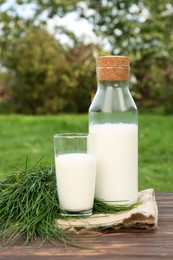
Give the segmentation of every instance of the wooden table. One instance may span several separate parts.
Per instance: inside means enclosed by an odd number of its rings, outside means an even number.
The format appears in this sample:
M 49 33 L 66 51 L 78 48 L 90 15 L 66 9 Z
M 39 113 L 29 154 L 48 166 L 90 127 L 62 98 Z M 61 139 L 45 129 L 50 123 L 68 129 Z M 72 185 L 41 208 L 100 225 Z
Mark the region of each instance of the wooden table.
M 173 259 L 173 193 L 156 193 L 156 199 L 159 211 L 159 216 L 158 227 L 156 231 L 135 230 L 117 231 L 113 233 L 110 232 L 101 236 L 97 239 L 87 239 L 84 241 L 84 245 L 98 248 L 94 250 L 79 249 L 71 247 L 66 247 L 62 244 L 58 242 L 54 245 L 47 243 L 42 247 L 38 248 L 41 242 L 39 239 L 30 245 L 26 247 L 22 245 L 22 241 L 19 241 L 18 244 L 12 247 L 0 249 L 0 260 L 5 259 L 41 259 L 45 259 L 47 260 L 55 258 L 66 259 L 104 259 L 141 259 L 145 258 L 150 259 L 159 259 L 157 258 Z

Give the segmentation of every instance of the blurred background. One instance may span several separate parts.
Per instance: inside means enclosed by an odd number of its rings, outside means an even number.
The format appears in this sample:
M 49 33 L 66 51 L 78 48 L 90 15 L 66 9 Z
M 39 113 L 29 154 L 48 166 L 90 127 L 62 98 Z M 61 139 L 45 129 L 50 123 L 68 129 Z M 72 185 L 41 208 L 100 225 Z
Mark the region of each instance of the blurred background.
M 138 0 L 88 0 L 84 1 L 76 0 L 65 1 L 61 0 L 0 0 L 0 39 L 1 55 L 0 64 L 1 68 L 0 77 L 0 113 L 48 114 L 56 114 L 61 112 L 86 113 L 92 97 L 96 89 L 95 64 L 96 55 L 129 55 L 131 60 L 131 83 L 132 93 L 138 106 L 143 109 L 158 109 L 166 113 L 173 113 L 173 0 L 160 0 L 156 1 Z
M 1 134 L 0 139 L 1 145 L 0 162 L 1 160 L 0 176 L 5 176 L 11 169 L 9 165 L 24 165 L 25 155 L 30 156 L 31 160 L 36 159 L 48 152 L 48 160 L 52 160 L 52 136 L 59 131 L 87 131 L 87 114 L 89 106 L 97 88 L 95 68 L 95 60 L 98 55 L 129 55 L 131 60 L 131 66 L 130 89 L 139 110 L 139 154 L 140 184 L 141 188 L 152 186 L 159 190 L 173 190 L 173 169 L 172 165 L 173 151 L 172 139 L 173 119 L 173 0 L 160 0 L 156 1 L 144 0 L 66 0 L 0 0 L 0 114 Z

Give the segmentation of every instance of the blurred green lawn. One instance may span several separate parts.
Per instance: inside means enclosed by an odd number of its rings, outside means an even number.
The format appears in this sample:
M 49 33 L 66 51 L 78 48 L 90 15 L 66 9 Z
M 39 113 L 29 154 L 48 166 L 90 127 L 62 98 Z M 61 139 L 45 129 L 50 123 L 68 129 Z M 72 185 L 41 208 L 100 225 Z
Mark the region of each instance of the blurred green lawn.
M 0 179 L 17 170 L 16 168 L 22 169 L 25 168 L 26 155 L 28 159 L 28 165 L 31 166 L 37 162 L 43 155 L 44 157 L 43 161 L 54 163 L 53 148 L 53 135 L 57 133 L 68 132 L 88 132 L 88 115 L 68 115 L 46 116 L 35 116 L 13 115 L 0 115 L 0 142 L 1 146 L 0 155 Z M 139 117 L 139 190 L 152 187 L 157 191 L 173 191 L 173 116 L 156 115 L 151 113 L 152 114 L 140 114 Z

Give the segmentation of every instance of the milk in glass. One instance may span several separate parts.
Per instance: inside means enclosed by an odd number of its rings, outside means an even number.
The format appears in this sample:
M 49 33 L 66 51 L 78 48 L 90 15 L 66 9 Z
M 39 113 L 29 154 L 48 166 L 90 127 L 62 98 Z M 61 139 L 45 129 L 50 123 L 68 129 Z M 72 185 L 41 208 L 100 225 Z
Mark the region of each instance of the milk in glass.
M 58 191 L 59 202 L 61 208 L 67 211 L 77 212 L 91 209 L 93 205 L 94 192 L 95 182 L 95 175 L 96 161 L 95 157 L 89 154 L 85 153 L 71 153 L 59 155 L 55 157 L 56 172 L 56 176 Z

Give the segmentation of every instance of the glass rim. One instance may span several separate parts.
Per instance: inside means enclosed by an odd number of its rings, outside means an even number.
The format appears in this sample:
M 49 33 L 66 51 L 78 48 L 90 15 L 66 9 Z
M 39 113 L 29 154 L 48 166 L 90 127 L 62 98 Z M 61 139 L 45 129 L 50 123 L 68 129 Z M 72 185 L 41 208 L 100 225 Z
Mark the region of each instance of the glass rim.
M 61 134 L 56 134 L 54 135 L 54 139 L 62 137 L 60 138 L 66 138 L 70 139 L 71 138 L 86 138 L 90 136 L 92 137 L 96 137 L 96 134 L 90 133 L 59 133 Z

